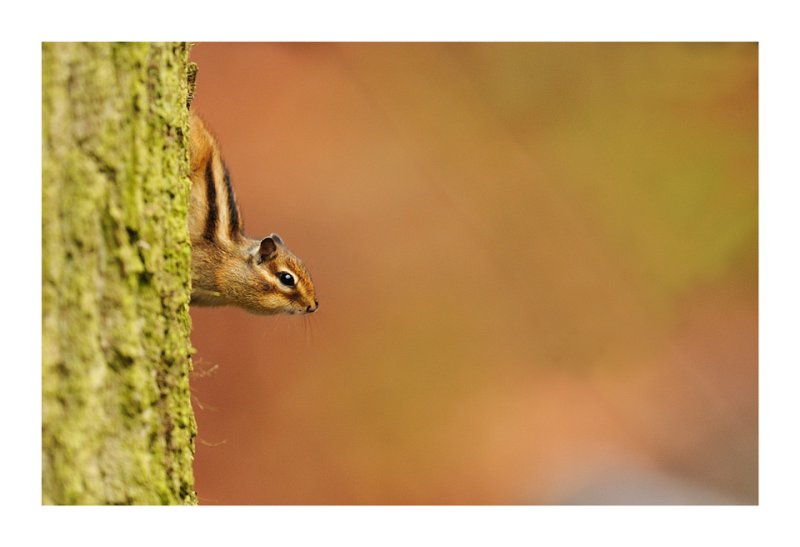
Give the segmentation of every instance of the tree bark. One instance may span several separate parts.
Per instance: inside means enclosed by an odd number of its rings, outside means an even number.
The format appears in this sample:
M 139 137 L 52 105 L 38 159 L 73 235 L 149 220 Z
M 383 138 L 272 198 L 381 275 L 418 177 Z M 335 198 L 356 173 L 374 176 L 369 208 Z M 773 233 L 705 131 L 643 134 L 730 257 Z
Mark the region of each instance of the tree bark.
M 166 44 L 46 43 L 42 47 L 43 87 L 43 248 L 42 495 L 44 504 L 159 504 L 196 503 L 192 467 L 196 427 L 190 401 L 188 377 L 191 367 L 189 334 L 190 252 L 187 225 L 189 187 L 187 145 L 188 46 L 183 43 Z

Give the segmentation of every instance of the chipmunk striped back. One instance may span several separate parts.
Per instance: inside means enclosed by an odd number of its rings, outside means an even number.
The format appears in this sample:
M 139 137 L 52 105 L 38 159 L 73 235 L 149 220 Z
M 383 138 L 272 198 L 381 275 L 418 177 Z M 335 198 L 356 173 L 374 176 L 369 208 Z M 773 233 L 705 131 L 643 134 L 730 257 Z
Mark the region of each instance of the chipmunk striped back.
M 215 138 L 208 130 L 203 121 L 195 114 L 190 115 L 190 148 L 192 188 L 192 213 L 204 213 L 203 215 L 195 214 L 190 215 L 190 234 L 193 241 L 201 237 L 211 244 L 236 245 L 244 238 L 240 211 L 231 185 L 229 172 L 222 158 Z

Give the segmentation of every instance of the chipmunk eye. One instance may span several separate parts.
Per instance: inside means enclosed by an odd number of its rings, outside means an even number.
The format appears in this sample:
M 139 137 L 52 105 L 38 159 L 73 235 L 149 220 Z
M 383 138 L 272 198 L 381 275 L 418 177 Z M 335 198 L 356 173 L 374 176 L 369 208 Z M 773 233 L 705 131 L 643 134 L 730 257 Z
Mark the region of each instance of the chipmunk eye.
M 290 273 L 286 272 L 279 272 L 278 277 L 281 283 L 287 286 L 291 287 L 295 286 L 295 279 Z

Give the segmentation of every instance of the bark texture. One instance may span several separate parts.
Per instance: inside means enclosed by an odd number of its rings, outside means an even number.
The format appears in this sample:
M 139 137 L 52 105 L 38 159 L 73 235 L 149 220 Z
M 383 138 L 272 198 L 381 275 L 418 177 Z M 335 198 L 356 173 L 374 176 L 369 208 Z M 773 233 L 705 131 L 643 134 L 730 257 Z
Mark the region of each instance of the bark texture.
M 191 366 L 189 337 L 190 249 L 187 228 L 189 182 L 187 148 L 187 93 L 188 46 L 183 43 L 162 44 L 46 43 L 42 47 L 43 93 L 43 256 L 42 495 L 44 504 L 159 504 L 196 503 L 192 471 L 195 430 L 188 379 Z

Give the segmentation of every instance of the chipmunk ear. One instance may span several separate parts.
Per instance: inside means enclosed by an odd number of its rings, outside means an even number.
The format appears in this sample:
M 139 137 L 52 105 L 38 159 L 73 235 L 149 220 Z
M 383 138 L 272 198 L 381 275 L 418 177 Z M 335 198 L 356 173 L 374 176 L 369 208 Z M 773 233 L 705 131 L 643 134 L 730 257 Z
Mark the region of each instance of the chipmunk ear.
M 277 245 L 273 235 L 263 239 L 261 242 L 259 251 L 260 263 L 268 259 L 274 255 L 277 251 Z
M 268 237 L 270 238 L 276 243 L 279 245 L 284 245 L 284 243 L 278 234 L 274 233 L 273 233 Z

